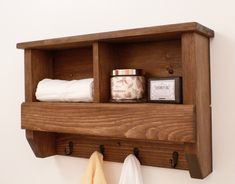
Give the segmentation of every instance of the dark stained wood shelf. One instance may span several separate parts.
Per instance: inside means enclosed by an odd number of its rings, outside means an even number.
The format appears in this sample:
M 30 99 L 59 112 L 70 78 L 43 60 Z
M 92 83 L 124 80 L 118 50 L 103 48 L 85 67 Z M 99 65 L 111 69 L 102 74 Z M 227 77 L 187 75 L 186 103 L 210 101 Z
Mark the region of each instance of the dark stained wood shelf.
M 122 162 L 128 154 L 133 153 L 133 148 L 138 148 L 141 164 L 161 167 L 172 168 L 172 152 L 178 152 L 179 158 L 175 168 L 189 170 L 191 177 L 196 178 L 204 178 L 212 172 L 211 122 L 210 79 L 210 59 L 209 52 L 210 38 L 214 36 L 213 31 L 195 22 L 175 24 L 135 29 L 68 37 L 21 43 L 17 44 L 17 48 L 25 49 L 25 100 L 21 108 L 21 127 L 26 130 L 26 137 L 35 155 L 42 158 L 55 155 L 75 156 L 88 158 L 92 152 L 98 150 L 101 144 L 105 147 L 104 160 Z M 147 78 L 152 77 L 164 77 L 181 76 L 183 81 L 183 104 L 130 103 L 110 103 L 110 74 L 112 70 L 118 68 L 140 68 L 144 70 Z M 35 97 L 36 88 L 39 81 L 46 78 L 69 80 L 89 78 L 94 77 L 94 103 L 60 103 L 38 102 Z M 174 72 L 169 73 L 169 68 Z M 73 149 L 68 152 L 69 147 Z

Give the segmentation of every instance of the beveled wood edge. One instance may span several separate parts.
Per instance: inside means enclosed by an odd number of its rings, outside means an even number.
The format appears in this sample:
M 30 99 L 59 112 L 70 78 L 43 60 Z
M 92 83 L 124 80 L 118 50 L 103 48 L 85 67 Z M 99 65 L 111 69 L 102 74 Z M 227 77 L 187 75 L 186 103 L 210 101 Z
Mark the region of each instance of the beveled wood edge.
M 107 32 L 96 33 L 83 35 L 73 36 L 58 38 L 28 42 L 25 42 L 19 43 L 15 46 L 20 49 L 31 49 L 40 47 L 43 48 L 43 47 L 58 46 L 63 44 L 86 43 L 91 46 L 93 42 L 98 41 L 103 41 L 107 40 L 114 39 L 129 37 L 155 35 L 167 33 L 173 33 L 192 32 L 196 32 L 203 35 L 207 37 L 214 37 L 214 31 L 196 22 L 188 22 L 186 23 L 173 24 L 148 27 L 132 29 L 122 30 Z
M 25 132 L 26 138 L 30 146 L 36 157 L 41 158 L 43 158 L 51 156 L 56 155 L 56 135 L 55 133 L 38 131 L 28 130 L 26 128 Z

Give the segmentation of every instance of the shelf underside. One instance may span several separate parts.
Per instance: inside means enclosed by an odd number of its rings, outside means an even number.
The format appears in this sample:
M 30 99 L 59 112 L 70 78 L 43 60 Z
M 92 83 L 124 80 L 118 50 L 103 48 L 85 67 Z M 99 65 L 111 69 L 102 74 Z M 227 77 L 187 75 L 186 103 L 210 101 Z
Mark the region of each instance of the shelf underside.
M 167 105 L 142 103 L 134 104 L 97 103 L 55 103 L 31 102 L 31 103 L 22 103 L 22 128 L 31 130 L 51 132 L 80 134 L 85 135 L 102 136 L 120 138 L 124 138 L 146 140 L 167 141 L 184 143 L 185 142 L 191 143 L 195 142 L 195 114 L 193 105 Z

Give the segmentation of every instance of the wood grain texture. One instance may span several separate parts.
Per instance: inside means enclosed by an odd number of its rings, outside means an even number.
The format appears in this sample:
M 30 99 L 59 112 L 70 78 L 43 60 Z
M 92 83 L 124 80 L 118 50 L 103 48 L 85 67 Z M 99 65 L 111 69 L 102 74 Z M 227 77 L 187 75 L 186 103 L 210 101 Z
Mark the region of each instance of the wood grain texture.
M 44 158 L 50 156 L 52 156 L 56 154 L 56 149 L 55 134 L 53 133 L 36 131 L 28 130 L 26 130 L 26 137 L 36 157 Z
M 97 102 L 108 102 L 110 99 L 110 75 L 112 70 L 116 68 L 115 66 L 116 64 L 116 53 L 114 49 L 113 45 L 105 43 L 98 43 L 98 42 L 93 44 L 93 56 L 94 76 L 94 101 Z
M 118 44 L 116 47 L 117 56 L 117 60 L 116 64 L 117 68 L 139 68 L 144 70 L 146 74 L 146 77 L 159 77 L 178 76 L 182 76 L 181 48 L 181 40 L 172 40 L 170 41 L 148 42 L 137 43 L 125 44 Z M 169 73 L 169 69 L 173 69 L 173 73 Z
M 92 51 L 92 47 L 85 47 L 83 48 L 72 49 L 57 51 L 53 52 L 53 78 L 58 79 L 67 80 L 71 80 L 88 78 L 93 77 L 93 62 Z
M 52 54 L 51 52 L 36 50 L 25 50 L 25 100 L 28 101 L 36 101 L 36 99 L 35 94 L 37 85 L 39 81 L 45 78 L 52 78 L 53 76 L 53 63 Z
M 190 22 L 188 23 L 174 24 L 143 28 L 126 30 L 117 31 L 101 33 L 96 34 L 92 34 L 77 36 L 68 37 L 53 39 L 36 41 L 32 42 L 18 43 L 16 48 L 27 49 L 36 49 L 34 48 L 41 49 L 50 49 L 67 48 L 83 46 L 90 45 L 94 42 L 101 41 L 119 41 L 132 40 L 130 41 L 142 39 L 151 36 L 152 41 L 156 37 L 157 39 L 168 38 L 176 38 L 176 37 L 180 38 L 182 33 L 189 32 L 196 32 L 203 35 L 207 37 L 214 37 L 214 32 L 208 28 L 198 23 L 194 22 Z
M 184 145 L 175 143 L 150 141 L 145 141 L 137 140 L 139 141 L 128 139 L 129 140 L 123 139 L 118 139 L 107 137 L 98 137 L 78 135 L 68 134 L 58 134 L 56 142 L 56 148 L 57 154 L 61 155 L 65 155 L 64 149 L 68 146 L 68 142 L 73 142 L 74 146 L 73 152 L 72 152 L 71 156 L 89 158 L 91 154 L 95 151 L 99 151 L 99 146 L 104 144 L 105 149 L 104 156 L 104 160 L 109 161 L 119 162 L 123 162 L 127 155 L 133 153 L 133 148 L 139 148 L 139 158 L 142 165 L 156 166 L 161 167 L 171 168 L 170 160 L 172 157 L 172 153 L 176 150 L 179 154 L 179 159 L 176 169 L 188 169 L 186 160 L 184 154 Z
M 105 136 L 111 137 L 156 140 L 180 142 L 194 142 L 194 107 L 191 105 L 167 105 L 145 104 L 110 104 L 76 103 L 22 103 L 22 128 L 41 131 L 49 131 L 67 133 L 72 133 L 88 135 Z
M 210 89 L 210 71 L 209 48 L 209 39 L 196 33 L 190 33 L 182 35 L 182 54 L 183 76 L 183 94 L 184 104 L 196 104 L 196 144 L 187 144 L 185 149 L 186 153 L 186 157 L 189 163 L 189 169 L 191 177 L 198 178 L 203 178 L 212 172 L 212 160 L 211 127 Z

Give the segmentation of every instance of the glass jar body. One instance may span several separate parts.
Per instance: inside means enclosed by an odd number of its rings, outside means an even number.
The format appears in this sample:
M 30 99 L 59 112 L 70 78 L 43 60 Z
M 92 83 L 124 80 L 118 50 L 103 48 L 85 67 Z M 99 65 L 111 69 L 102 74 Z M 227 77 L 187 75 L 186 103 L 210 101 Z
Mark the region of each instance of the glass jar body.
M 145 77 L 143 76 L 133 76 L 129 75 L 131 76 L 112 76 L 111 79 L 111 100 L 117 102 L 137 102 L 144 101 L 145 91 Z

